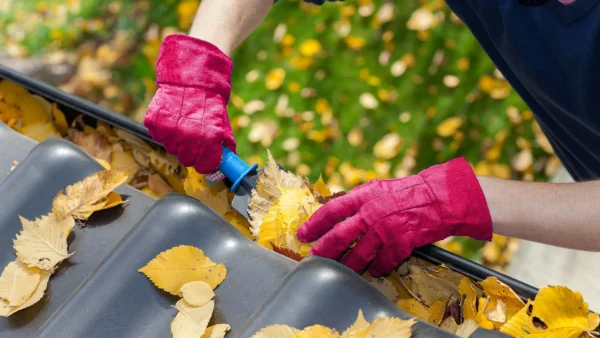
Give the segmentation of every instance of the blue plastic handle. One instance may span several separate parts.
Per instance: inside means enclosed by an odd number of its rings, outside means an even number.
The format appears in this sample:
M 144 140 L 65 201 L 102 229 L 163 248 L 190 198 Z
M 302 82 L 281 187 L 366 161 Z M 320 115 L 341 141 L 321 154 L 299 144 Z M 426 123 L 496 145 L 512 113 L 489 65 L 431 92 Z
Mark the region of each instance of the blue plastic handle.
M 226 176 L 228 180 L 232 182 L 231 191 L 235 193 L 240 184 L 247 175 L 253 172 L 258 168 L 258 164 L 254 164 L 251 166 L 249 166 L 241 159 L 234 153 L 226 147 L 222 146 L 223 155 L 219 170 Z

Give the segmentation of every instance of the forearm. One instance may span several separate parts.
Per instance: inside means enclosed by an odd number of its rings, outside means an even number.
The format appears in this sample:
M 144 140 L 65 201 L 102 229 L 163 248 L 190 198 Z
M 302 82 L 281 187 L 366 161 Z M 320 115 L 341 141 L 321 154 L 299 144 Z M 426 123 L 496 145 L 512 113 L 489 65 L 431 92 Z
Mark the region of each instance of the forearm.
M 478 177 L 488 204 L 492 218 L 494 233 L 502 235 L 558 246 L 581 250 L 600 251 L 600 181 L 592 182 L 562 184 L 540 183 L 529 183 L 503 180 L 486 177 Z
M 230 55 L 233 50 L 260 24 L 267 14 L 270 8 L 273 4 L 273 0 L 203 0 L 197 12 L 189 34 L 190 36 L 207 41 L 219 47 L 225 54 Z

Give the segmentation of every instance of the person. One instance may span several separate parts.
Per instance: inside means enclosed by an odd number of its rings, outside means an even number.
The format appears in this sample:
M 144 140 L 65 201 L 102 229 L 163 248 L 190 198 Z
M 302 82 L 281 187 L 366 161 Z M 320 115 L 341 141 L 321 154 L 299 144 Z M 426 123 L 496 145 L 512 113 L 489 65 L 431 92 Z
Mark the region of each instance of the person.
M 484 241 L 490 241 L 493 233 L 562 247 L 600 252 L 600 182 L 595 180 L 600 173 L 600 96 L 596 91 L 600 86 L 600 0 L 446 0 L 447 4 L 472 32 L 500 71 L 531 109 L 564 166 L 578 183 L 564 184 L 521 182 L 476 176 L 464 158 L 458 158 L 404 178 L 370 181 L 325 204 L 298 230 L 297 236 L 301 242 L 316 242 L 310 254 L 336 259 L 343 258 L 342 262 L 357 272 L 368 270 L 374 277 L 387 273 L 409 256 L 413 249 L 452 236 L 467 236 Z M 157 61 L 157 90 L 144 122 L 153 138 L 160 142 L 186 166 L 193 166 L 212 180 L 223 179 L 217 170 L 220 162 L 222 143 L 235 152 L 235 143 L 226 110 L 231 88 L 232 52 L 266 16 L 274 0 L 202 0 L 189 35 L 170 35 L 163 41 Z M 311 0 L 321 6 L 325 0 Z M 357 241 L 356 245 L 348 252 L 348 248 Z

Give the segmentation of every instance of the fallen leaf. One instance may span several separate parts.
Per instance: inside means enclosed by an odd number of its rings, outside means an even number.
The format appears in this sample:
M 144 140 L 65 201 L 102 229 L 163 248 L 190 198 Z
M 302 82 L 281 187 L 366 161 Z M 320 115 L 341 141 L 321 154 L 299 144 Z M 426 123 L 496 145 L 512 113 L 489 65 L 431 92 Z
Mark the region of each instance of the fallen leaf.
M 522 308 L 525 304 L 515 292 L 508 286 L 500 281 L 495 277 L 488 277 L 483 281 L 479 283 L 483 289 L 485 294 L 493 300 L 495 298 L 501 299 L 504 304 L 506 304 L 506 319 L 509 319 Z
M 454 334 L 458 328 L 458 324 L 457 324 L 455 319 L 451 316 L 447 316 L 439 325 L 439 327 L 445 331 L 449 332 Z
M 437 326 L 439 326 L 444 318 L 444 316 L 446 312 L 446 304 L 447 306 L 449 300 L 438 300 L 429 306 L 428 312 L 429 312 L 428 322 Z
M 57 107 L 56 103 L 52 103 L 51 107 L 51 111 L 53 122 L 54 125 L 61 134 L 66 134 L 68 131 L 69 127 L 65 116 L 63 112 Z
M 364 317 L 362 310 L 359 310 L 358 316 L 355 322 L 342 333 L 342 338 L 353 337 L 354 332 L 366 329 L 370 324 L 369 323 Z
M 414 318 L 408 320 L 404 320 L 397 318 L 379 318 L 374 321 L 366 328 L 356 333 L 354 337 L 359 338 L 410 338 L 412 334 L 411 329 L 416 322 Z
M 264 328 L 253 334 L 251 338 L 294 338 L 299 331 L 298 329 L 285 325 L 272 325 Z
M 188 196 L 194 197 L 208 206 L 220 215 L 224 216 L 230 208 L 229 201 L 227 195 L 228 190 L 223 184 L 211 187 L 204 176 L 198 173 L 192 168 L 188 168 L 188 175 L 183 181 L 185 192 Z
M 69 254 L 67 248 L 67 238 L 74 225 L 74 219 L 70 217 L 60 218 L 56 213 L 51 213 L 46 216 L 30 221 L 20 216 L 19 217 L 23 227 L 21 231 L 13 242 L 16 254 L 20 261 L 31 267 L 37 267 L 43 270 L 49 271 L 53 271 L 56 265 L 73 254 Z
M 168 154 L 160 150 L 154 150 L 149 153 L 149 157 L 150 163 L 157 171 L 164 171 L 165 174 L 173 174 L 179 166 L 178 161 L 176 157 Z
M 281 248 L 275 245 L 271 242 L 270 244 L 271 244 L 273 251 L 274 251 L 282 255 L 298 262 L 300 262 L 303 258 L 301 255 L 289 249 L 285 248 Z
M 87 220 L 93 212 L 100 210 L 106 205 L 108 194 L 127 180 L 129 173 L 127 170 L 104 170 L 96 173 L 87 177 L 83 180 L 67 187 L 64 191 L 59 192 L 54 199 L 52 208 L 53 212 L 57 214 L 57 217 L 65 217 L 70 216 L 76 219 L 83 220 Z
M 145 266 L 137 271 L 144 273 L 158 288 L 175 295 L 180 295 L 180 291 L 182 286 L 189 282 L 196 281 L 202 281 L 208 284 L 214 289 L 225 279 L 227 271 L 223 264 L 217 265 L 206 256 L 203 251 L 195 247 L 182 245 L 172 248 L 161 253 L 154 258 Z
M 329 328 L 321 325 L 314 325 L 305 328 L 297 333 L 293 338 L 336 338 L 340 337 L 339 333 L 334 329 Z
M 501 299 L 496 299 L 496 303 L 494 307 L 485 313 L 487 319 L 493 322 L 504 323 L 506 322 L 506 306 L 502 301 Z
M 200 337 L 205 334 L 209 322 L 212 316 L 214 308 L 214 301 L 209 302 L 203 306 L 197 307 L 188 304 L 184 299 L 180 299 L 176 304 L 175 308 L 179 311 L 171 324 L 171 331 L 174 338 Z
M 390 133 L 383 136 L 383 138 L 376 143 L 373 149 L 373 153 L 377 158 L 387 160 L 391 159 L 397 156 L 402 146 L 402 139 L 398 134 L 394 133 Z
M 490 307 L 490 301 L 491 301 L 489 297 L 485 298 L 479 298 L 478 301 L 477 312 L 475 320 L 478 326 L 489 330 L 493 330 L 495 326 L 494 327 L 494 323 L 488 320 L 485 314 L 489 311 Z
M 0 81 L 0 98 L 6 102 L 12 105 L 16 106 L 20 105 L 21 102 L 25 96 L 29 94 L 27 90 L 23 87 L 11 81 L 5 79 Z
M 463 277 L 458 287 L 458 291 L 463 300 L 463 315 L 465 320 L 475 320 L 477 314 L 476 307 L 477 296 L 473 282 L 467 277 Z
M 470 337 L 470 335 L 478 329 L 477 323 L 473 320 L 471 319 L 467 319 L 460 325 L 459 325 L 455 333 L 454 334 L 462 338 L 466 338 Z
M 113 147 L 109 140 L 105 136 L 93 129 L 89 133 L 79 131 L 73 128 L 69 129 L 67 138 L 92 156 L 107 161 L 111 161 L 111 155 Z
M 437 126 L 436 130 L 438 135 L 442 137 L 448 137 L 454 135 L 462 125 L 463 124 L 463 120 L 461 117 L 457 116 L 453 116 L 445 120 Z
M 185 284 L 181 287 L 180 292 L 184 300 L 188 303 L 193 306 L 202 306 L 204 305 L 214 298 L 215 294 L 211 286 L 205 282 L 199 281 L 193 281 Z
M 113 191 L 109 193 L 107 197 L 107 201 L 104 207 L 99 210 L 104 210 L 116 207 L 123 204 L 127 201 L 122 199 L 121 195 Z
M 115 152 L 113 151 L 110 157 L 110 165 L 112 169 L 119 170 L 128 170 L 129 174 L 127 179 L 125 183 L 130 183 L 131 181 L 136 175 L 140 168 L 137 162 L 131 153 L 122 151 L 120 152 Z
M 17 307 L 12 307 L 8 305 L 5 301 L 0 299 L 0 316 L 8 317 L 13 314 L 24 309 L 29 307 L 35 304 L 43 298 L 46 289 L 51 275 L 51 272 L 40 270 L 41 275 L 40 277 L 40 281 L 36 289 L 28 300 L 23 304 Z
M 409 277 L 412 281 L 411 290 L 414 293 L 429 306 L 438 300 L 452 298 L 457 299 L 459 298 L 458 291 L 458 287 L 454 284 L 448 281 L 440 279 L 428 273 L 422 266 L 415 265 L 410 267 L 410 272 Z
M 331 190 L 329 189 L 323 180 L 322 176 L 319 176 L 319 180 L 315 183 L 313 187 L 316 192 L 319 193 L 320 196 L 325 197 L 330 197 L 332 194 Z
M 364 277 L 369 281 L 369 283 L 373 286 L 387 298 L 393 302 L 394 302 L 398 299 L 399 293 L 395 285 L 388 279 L 383 277 L 379 278 L 374 278 L 370 276 L 371 275 L 366 276 L 366 272 Z
M 205 332 L 202 336 L 201 338 L 223 338 L 231 328 L 228 324 L 217 324 L 207 328 Z
M 29 93 L 23 97 L 19 105 L 23 120 L 23 126 L 38 125 L 45 124 L 50 122 L 44 106 L 41 102 Z
M 148 188 L 158 196 L 157 198 L 161 198 L 168 194 L 172 192 L 173 190 L 170 185 L 165 182 L 161 175 L 157 174 L 153 174 L 149 176 L 148 177 Z
M 18 260 L 9 263 L 4 269 L 0 278 L 0 299 L 4 300 L 12 307 L 17 307 L 23 305 L 33 294 L 39 284 L 41 276 L 41 271 L 37 268 L 29 268 Z
M 42 123 L 25 125 L 18 131 L 22 134 L 38 142 L 41 142 L 52 136 L 60 138 L 61 136 L 56 129 L 54 125 L 50 122 L 40 122 Z
M 397 306 L 406 312 L 422 320 L 427 321 L 429 318 L 429 312 L 427 306 L 422 303 L 416 299 L 413 298 L 409 299 L 400 299 L 396 302 Z

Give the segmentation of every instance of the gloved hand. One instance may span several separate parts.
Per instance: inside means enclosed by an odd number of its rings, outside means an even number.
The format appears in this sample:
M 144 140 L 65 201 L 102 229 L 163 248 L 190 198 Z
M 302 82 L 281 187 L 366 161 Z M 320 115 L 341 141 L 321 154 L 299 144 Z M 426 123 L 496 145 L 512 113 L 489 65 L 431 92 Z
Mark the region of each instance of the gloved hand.
M 180 34 L 174 34 L 166 37 L 161 46 L 158 56 L 156 69 L 158 89 L 148 109 L 144 122 L 152 138 L 163 145 L 168 152 L 176 156 L 182 165 L 194 167 L 197 172 L 207 174 L 217 172 L 222 156 L 222 143 L 235 153 L 236 147 L 226 108 L 231 92 L 231 84 L 232 60 L 215 46 L 207 42 Z M 222 175 L 206 176 L 213 181 L 223 179 Z
M 404 178 L 387 180 L 374 180 L 355 188 L 345 195 L 334 199 L 322 206 L 297 232 L 298 239 L 302 242 L 309 242 L 321 239 L 312 247 L 311 254 L 337 260 L 341 257 L 352 243 L 360 238 L 357 244 L 343 259 L 343 263 L 358 273 L 362 272 L 370 262 L 369 272 L 375 277 L 389 272 L 410 256 L 413 249 L 438 241 L 450 236 L 469 236 L 476 239 L 490 241 L 492 237 L 492 221 L 483 192 L 471 168 L 464 158 L 458 158 L 443 164 L 433 166 L 415 175 Z

